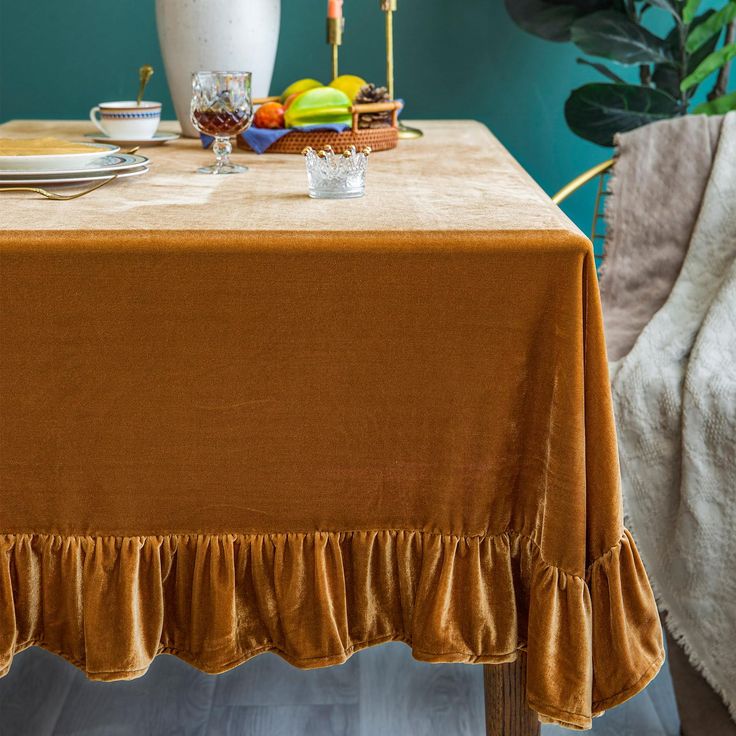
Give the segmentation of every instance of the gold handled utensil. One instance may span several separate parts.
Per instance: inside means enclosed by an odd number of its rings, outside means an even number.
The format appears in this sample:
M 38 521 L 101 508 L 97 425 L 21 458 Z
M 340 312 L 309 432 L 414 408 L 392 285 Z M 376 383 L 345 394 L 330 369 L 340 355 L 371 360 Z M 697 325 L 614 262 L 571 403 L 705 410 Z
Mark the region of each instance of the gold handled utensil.
M 107 184 L 117 178 L 117 175 L 105 178 L 105 179 L 91 187 L 83 191 L 68 195 L 64 195 L 55 193 L 42 188 L 34 187 L 26 187 L 22 186 L 16 187 L 4 187 L 0 188 L 0 192 L 14 192 L 25 191 L 39 194 L 48 199 L 58 201 L 67 201 L 79 198 L 99 189 Z
M 140 79 L 139 89 L 136 101 L 139 106 L 142 101 L 146 86 L 154 73 L 153 67 L 149 65 L 142 65 L 139 70 L 139 81 Z

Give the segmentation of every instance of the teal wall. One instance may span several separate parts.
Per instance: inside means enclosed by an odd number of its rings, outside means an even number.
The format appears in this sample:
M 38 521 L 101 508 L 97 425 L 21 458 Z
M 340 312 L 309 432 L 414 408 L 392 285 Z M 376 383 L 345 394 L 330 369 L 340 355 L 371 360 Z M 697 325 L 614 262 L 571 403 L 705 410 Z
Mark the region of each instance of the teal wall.
M 401 0 L 396 19 L 397 94 L 407 99 L 407 118 L 474 118 L 484 122 L 550 194 L 583 169 L 609 156 L 609 151 L 580 140 L 567 129 L 563 116 L 563 104 L 572 87 L 600 78 L 595 71 L 575 64 L 576 50 L 570 45 L 551 44 L 525 34 L 511 23 L 500 0 Z M 165 101 L 165 117 L 174 117 L 156 36 L 154 0 L 0 0 L 0 121 L 16 118 L 85 118 L 90 107 L 103 99 L 129 99 L 136 91 L 138 66 L 150 62 L 157 70 L 146 97 Z M 325 0 L 282 0 L 282 27 L 273 87 L 276 93 L 296 78 L 311 76 L 327 80 L 330 58 L 324 40 Z M 383 15 L 378 10 L 378 0 L 344 0 L 347 25 L 340 69 L 380 83 L 384 77 Z M 566 205 L 568 212 L 587 233 L 590 226 L 591 194 L 579 193 Z

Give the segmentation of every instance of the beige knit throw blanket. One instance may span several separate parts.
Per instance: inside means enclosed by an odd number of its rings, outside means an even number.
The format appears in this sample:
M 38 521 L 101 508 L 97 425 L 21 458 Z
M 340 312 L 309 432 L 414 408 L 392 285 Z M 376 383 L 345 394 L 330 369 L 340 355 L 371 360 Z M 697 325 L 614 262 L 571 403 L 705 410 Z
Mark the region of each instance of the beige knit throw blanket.
M 614 404 L 617 419 L 625 511 L 671 631 L 736 718 L 736 398 L 736 112 L 722 118 L 692 117 L 657 123 L 619 137 L 612 196 L 608 209 L 609 233 L 607 263 L 602 280 L 603 302 L 607 321 Z

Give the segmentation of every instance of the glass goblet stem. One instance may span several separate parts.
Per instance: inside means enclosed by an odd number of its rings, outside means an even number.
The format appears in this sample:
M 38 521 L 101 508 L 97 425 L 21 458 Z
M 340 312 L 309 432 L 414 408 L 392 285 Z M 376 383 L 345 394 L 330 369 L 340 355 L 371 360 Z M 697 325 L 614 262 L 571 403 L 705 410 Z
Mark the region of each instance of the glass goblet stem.
M 232 166 L 229 158 L 232 151 L 232 146 L 229 137 L 216 136 L 213 145 L 213 151 L 216 157 L 215 173 L 221 173 L 224 168 Z

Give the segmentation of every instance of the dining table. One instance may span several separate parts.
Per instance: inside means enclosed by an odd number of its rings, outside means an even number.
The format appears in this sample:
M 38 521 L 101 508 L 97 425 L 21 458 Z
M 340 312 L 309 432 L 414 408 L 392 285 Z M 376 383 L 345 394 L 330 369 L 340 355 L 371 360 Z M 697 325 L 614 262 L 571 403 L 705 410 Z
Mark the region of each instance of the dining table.
M 248 173 L 212 177 L 195 172 L 213 157 L 198 141 L 185 138 L 145 150 L 151 171 L 70 201 L 48 201 L 31 192 L 0 192 L 0 675 L 8 672 L 15 654 L 34 645 L 57 653 L 98 681 L 142 677 L 157 654 L 172 654 L 209 673 L 221 673 L 263 652 L 274 652 L 301 669 L 337 665 L 362 648 L 390 641 L 404 641 L 418 660 L 485 665 L 489 734 L 536 734 L 539 721 L 587 730 L 593 717 L 637 694 L 656 674 L 664 659 L 658 611 L 636 545 L 623 520 L 617 447 L 593 246 L 483 124 L 464 120 L 417 121 L 425 136 L 369 157 L 365 197 L 347 200 L 310 200 L 302 156 L 234 152 Z M 81 121 L 17 120 L 0 125 L 0 137 L 84 139 L 91 126 Z

